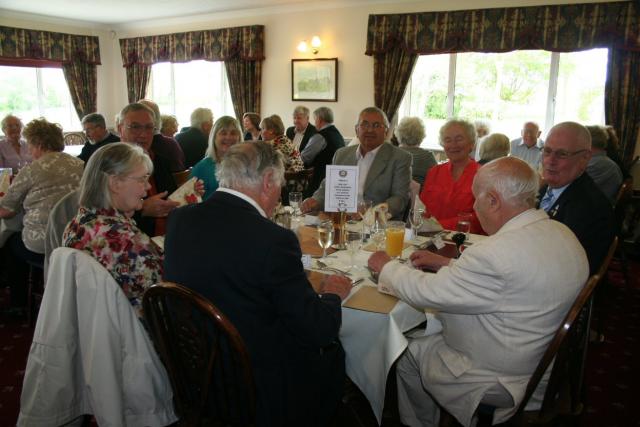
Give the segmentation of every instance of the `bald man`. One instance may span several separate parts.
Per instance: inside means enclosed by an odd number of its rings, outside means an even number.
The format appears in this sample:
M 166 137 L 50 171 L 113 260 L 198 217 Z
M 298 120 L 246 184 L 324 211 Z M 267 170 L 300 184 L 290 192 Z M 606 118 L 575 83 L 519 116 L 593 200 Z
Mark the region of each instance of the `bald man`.
M 564 122 L 556 125 L 550 130 L 542 152 L 542 175 L 546 184 L 541 190 L 539 196 L 539 207 L 547 212 L 549 217 L 566 225 L 573 231 L 587 252 L 591 274 L 595 273 L 604 259 L 615 233 L 613 209 L 607 198 L 585 171 L 591 158 L 591 137 L 589 131 L 583 126 L 574 122 Z
M 399 406 L 402 423 L 411 426 L 435 426 L 438 421 L 438 402 L 464 426 L 469 426 L 476 408 L 481 401 L 498 407 L 493 421 L 499 424 L 515 412 L 524 394 L 528 381 L 554 334 L 588 276 L 588 262 L 584 250 L 572 232 L 564 225 L 549 219 L 545 213 L 534 208 L 538 185 L 537 173 L 522 160 L 512 157 L 504 157 L 485 164 L 475 176 L 472 188 L 475 199 L 474 209 L 483 228 L 490 236 L 468 247 L 456 261 L 427 251 L 417 251 L 410 256 L 414 267 L 438 270 L 436 274 L 426 273 L 390 259 L 384 252 L 376 252 L 369 258 L 369 267 L 379 273 L 379 290 L 393 294 L 415 307 L 436 309 L 443 326 L 442 332 L 411 340 L 407 350 L 397 364 Z M 542 403 L 533 399 L 534 405 Z
M 541 158 L 541 150 L 544 144 L 544 141 L 540 139 L 541 132 L 539 126 L 536 122 L 528 121 L 530 122 L 525 122 L 521 131 L 521 137 L 511 140 L 510 155 L 521 159 L 525 161 L 533 168 L 537 170 L 540 164 Z

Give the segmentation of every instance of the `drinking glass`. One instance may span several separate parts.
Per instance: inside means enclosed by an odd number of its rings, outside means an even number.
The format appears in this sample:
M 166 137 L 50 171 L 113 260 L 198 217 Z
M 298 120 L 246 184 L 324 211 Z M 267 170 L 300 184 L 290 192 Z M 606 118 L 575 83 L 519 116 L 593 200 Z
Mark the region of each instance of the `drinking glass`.
M 318 243 L 323 250 L 322 260 L 326 259 L 326 253 L 327 249 L 331 246 L 333 242 L 334 230 L 334 226 L 332 220 L 324 220 L 317 226 L 317 231 Z
M 457 216 L 457 220 L 456 231 L 460 232 L 465 234 L 467 240 L 469 237 L 470 227 L 473 216 L 471 212 L 460 212 Z
M 362 221 L 363 225 L 363 237 L 366 241 L 367 236 L 371 233 L 371 229 L 375 220 L 375 214 L 373 211 L 373 201 L 369 200 L 360 200 L 357 207 L 359 215 Z
M 397 258 L 401 256 L 404 244 L 405 228 L 405 223 L 401 221 L 388 221 L 385 232 L 386 236 L 386 251 L 388 255 L 392 258 Z
M 303 196 L 301 192 L 290 192 L 289 195 L 289 204 L 293 209 L 294 210 L 293 215 L 296 217 L 300 216 L 301 212 L 300 208 L 303 198 Z
M 348 252 L 350 256 L 350 269 L 354 269 L 358 267 L 357 266 L 355 260 L 356 255 L 360 250 L 362 246 L 363 242 L 363 234 L 361 230 L 346 230 L 346 244 Z
M 371 228 L 371 238 L 375 245 L 375 250 L 381 250 L 383 244 L 385 240 L 385 234 L 386 222 L 381 220 L 376 216 L 374 220 L 373 224 Z
M 415 207 L 410 210 L 409 215 L 409 220 L 412 231 L 412 236 L 415 241 L 418 237 L 418 231 L 424 222 L 424 209 Z

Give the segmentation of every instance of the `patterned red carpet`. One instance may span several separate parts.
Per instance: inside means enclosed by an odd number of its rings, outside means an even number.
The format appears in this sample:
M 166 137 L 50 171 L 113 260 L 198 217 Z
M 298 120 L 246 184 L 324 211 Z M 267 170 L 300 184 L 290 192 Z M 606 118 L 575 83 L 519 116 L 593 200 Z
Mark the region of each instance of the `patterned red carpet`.
M 609 294 L 610 308 L 605 314 L 604 324 L 605 342 L 598 344 L 591 344 L 589 349 L 586 375 L 587 393 L 587 409 L 581 425 L 587 427 L 617 427 L 640 426 L 640 342 L 640 262 L 630 262 L 630 283 L 626 284 L 622 275 L 619 271 L 619 265 L 613 264 L 609 277 L 611 286 Z M 12 317 L 7 314 L 0 314 L 0 427 L 14 426 L 19 412 L 19 400 L 26 361 L 34 329 L 28 327 L 23 319 Z M 338 425 L 370 425 L 373 414 L 352 414 L 368 409 L 364 404 L 352 409 L 352 413 L 348 420 L 339 420 Z M 8 294 L 3 289 L 0 293 L 0 310 L 8 305 Z M 384 425 L 398 425 L 396 420 L 385 420 Z

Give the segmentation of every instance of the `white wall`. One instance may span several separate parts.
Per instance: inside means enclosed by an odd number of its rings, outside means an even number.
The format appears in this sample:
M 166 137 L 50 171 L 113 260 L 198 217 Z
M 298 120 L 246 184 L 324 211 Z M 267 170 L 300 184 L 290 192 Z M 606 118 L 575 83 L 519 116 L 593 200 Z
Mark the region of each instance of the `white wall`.
M 0 25 L 84 34 L 98 35 L 100 39 L 102 66 L 98 66 L 98 110 L 104 114 L 112 127 L 115 114 L 127 103 L 126 80 L 120 53 L 118 38 L 249 25 L 265 25 L 265 60 L 263 65 L 261 114 L 279 114 L 288 125 L 291 120 L 291 113 L 297 102 L 291 101 L 291 80 L 290 70 L 292 58 L 311 58 L 313 54 L 301 54 L 296 49 L 298 42 L 318 34 L 324 43 L 317 57 L 339 58 L 338 102 L 332 103 L 304 102 L 312 110 L 321 105 L 328 105 L 334 112 L 338 129 L 347 137 L 353 136 L 357 113 L 364 107 L 373 105 L 373 59 L 365 55 L 367 22 L 369 14 L 497 7 L 512 7 L 514 2 L 510 0 L 458 0 L 454 4 L 432 0 L 418 2 L 382 2 L 371 1 L 348 7 L 342 7 L 327 3 L 312 7 L 304 5 L 258 9 L 250 11 L 209 14 L 109 26 L 42 18 L 34 15 L 21 15 L 3 13 L 0 17 Z M 582 0 L 554 1 L 519 1 L 517 6 L 589 2 Z M 115 32 L 113 39 L 110 30 Z

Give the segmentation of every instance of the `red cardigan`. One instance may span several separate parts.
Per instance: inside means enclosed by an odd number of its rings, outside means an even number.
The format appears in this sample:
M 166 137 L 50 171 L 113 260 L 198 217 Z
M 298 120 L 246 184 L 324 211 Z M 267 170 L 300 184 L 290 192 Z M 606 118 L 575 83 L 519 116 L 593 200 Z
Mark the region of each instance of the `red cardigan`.
M 480 165 L 475 160 L 470 160 L 459 179 L 454 182 L 452 178 L 452 167 L 450 162 L 432 167 L 428 172 L 420 197 L 427 209 L 429 214 L 433 215 L 446 230 L 456 230 L 457 214 L 461 212 L 472 212 L 471 233 L 486 234 L 482 229 L 473 209 L 475 200 L 471 189 L 473 180 Z

